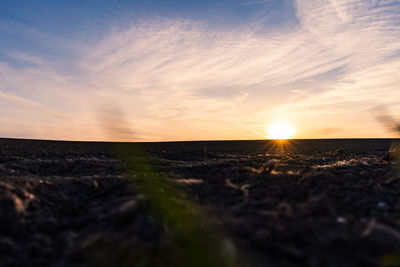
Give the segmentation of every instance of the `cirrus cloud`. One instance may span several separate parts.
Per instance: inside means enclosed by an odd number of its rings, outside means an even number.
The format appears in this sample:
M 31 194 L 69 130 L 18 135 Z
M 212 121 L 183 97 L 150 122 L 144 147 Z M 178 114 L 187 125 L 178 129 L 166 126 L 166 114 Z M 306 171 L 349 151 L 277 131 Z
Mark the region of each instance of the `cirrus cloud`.
M 133 129 L 132 140 L 247 139 L 264 138 L 266 124 L 278 118 L 289 120 L 298 127 L 298 137 L 381 137 L 391 134 L 379 128 L 367 109 L 379 103 L 386 103 L 394 110 L 399 110 L 400 91 L 397 87 L 400 80 L 398 72 L 400 65 L 400 5 L 395 1 L 335 1 L 299 0 L 294 3 L 299 23 L 267 31 L 251 25 L 235 28 L 215 29 L 205 22 L 181 19 L 148 18 L 127 28 L 114 27 L 97 40 L 74 46 L 79 57 L 61 68 L 55 68 L 52 61 L 40 56 L 19 52 L 14 55 L 15 60 L 30 61 L 30 65 L 20 68 L 3 62 L 0 66 L 0 97 L 9 103 L 0 107 L 3 126 L 0 130 L 0 135 L 65 139 L 118 140 L 119 136 L 111 137 L 101 131 L 103 123 L 97 121 L 99 106 L 114 102 L 123 112 L 126 129 Z M 30 110 L 29 116 L 20 112 L 23 108 Z M 339 131 L 320 131 L 334 128 Z M 15 97 L 22 101 L 10 101 Z M 71 70 L 80 75 L 71 75 Z

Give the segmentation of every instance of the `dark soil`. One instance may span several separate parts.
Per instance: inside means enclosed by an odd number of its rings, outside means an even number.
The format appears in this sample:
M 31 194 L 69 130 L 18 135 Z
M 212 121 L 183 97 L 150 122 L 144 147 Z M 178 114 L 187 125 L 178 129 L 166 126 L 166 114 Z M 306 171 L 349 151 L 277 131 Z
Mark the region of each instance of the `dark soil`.
M 143 207 L 141 195 L 132 188 L 124 178 L 118 163 L 110 154 L 108 146 L 103 144 L 73 143 L 0 139 L 0 266 L 114 266 L 109 264 L 114 258 L 106 249 L 117 249 L 119 245 L 143 248 L 156 245 L 157 229 L 153 219 Z M 124 257 L 115 252 L 115 256 Z M 105 254 L 110 260 L 104 259 Z
M 400 176 L 396 170 L 399 164 L 389 150 L 393 140 L 301 140 L 288 143 L 260 141 L 157 143 L 143 145 L 148 155 L 156 159 L 158 169 L 192 197 L 193 201 L 207 208 L 222 224 L 233 239 L 238 250 L 245 253 L 251 266 L 395 266 L 400 264 L 400 208 Z M 108 259 L 123 258 L 132 252 L 140 266 L 154 266 L 151 252 L 162 243 L 164 233 L 147 208 L 146 198 L 133 184 L 129 183 L 115 156 L 111 154 L 110 143 L 58 142 L 0 139 L 0 266 L 113 266 Z M 128 252 L 120 247 L 131 248 Z

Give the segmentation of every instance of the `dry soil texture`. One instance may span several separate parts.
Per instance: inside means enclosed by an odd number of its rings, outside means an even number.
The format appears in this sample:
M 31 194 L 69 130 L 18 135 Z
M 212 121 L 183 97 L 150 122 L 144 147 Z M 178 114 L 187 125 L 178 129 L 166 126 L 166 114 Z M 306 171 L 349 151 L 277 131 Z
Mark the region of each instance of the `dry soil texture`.
M 158 172 L 190 195 L 191 201 L 198 203 L 220 222 L 234 242 L 237 250 L 246 254 L 250 266 L 375 266 L 400 264 L 400 178 L 393 144 L 399 140 L 368 140 L 296 140 L 289 142 L 255 141 L 156 143 L 143 144 L 146 156 L 152 158 Z M 127 258 L 133 259 L 143 266 L 167 265 L 157 253 L 159 247 L 166 244 L 163 224 L 156 221 L 148 209 L 145 195 L 126 179 L 127 175 L 119 163 L 117 155 L 112 153 L 112 143 L 59 142 L 0 139 L 0 266 L 108 266 L 110 261 Z

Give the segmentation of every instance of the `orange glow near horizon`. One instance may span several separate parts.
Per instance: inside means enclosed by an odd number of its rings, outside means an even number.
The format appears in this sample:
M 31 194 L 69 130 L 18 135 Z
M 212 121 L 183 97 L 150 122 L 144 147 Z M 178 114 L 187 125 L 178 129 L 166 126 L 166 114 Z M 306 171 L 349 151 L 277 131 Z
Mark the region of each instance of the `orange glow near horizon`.
M 284 140 L 292 138 L 296 132 L 293 126 L 285 122 L 276 122 L 278 123 L 274 123 L 268 126 L 268 138 L 278 140 Z

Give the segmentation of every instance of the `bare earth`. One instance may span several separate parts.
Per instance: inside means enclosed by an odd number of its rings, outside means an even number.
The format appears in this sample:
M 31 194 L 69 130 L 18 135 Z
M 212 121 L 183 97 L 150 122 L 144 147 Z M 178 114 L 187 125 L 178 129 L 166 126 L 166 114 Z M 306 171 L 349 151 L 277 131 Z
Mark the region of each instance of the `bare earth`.
M 218 219 L 234 241 L 236 249 L 246 255 L 251 266 L 398 266 L 400 259 L 400 177 L 394 151 L 389 150 L 395 140 L 367 140 L 300 140 L 283 143 L 263 141 L 203 142 L 160 143 L 144 144 L 147 156 L 153 158 L 158 170 L 190 196 L 191 201 L 198 203 Z M 108 259 L 112 258 L 116 265 L 120 267 L 127 253 L 134 254 L 139 266 L 173 266 L 161 260 L 157 252 L 164 243 L 164 230 L 149 211 L 145 195 L 126 179 L 127 175 L 112 152 L 111 145 L 106 143 L 34 141 L 26 140 L 0 139 L 0 266 L 110 266 Z M 105 247 L 110 248 L 100 254 L 96 251 Z M 128 253 L 121 246 L 132 248 Z

